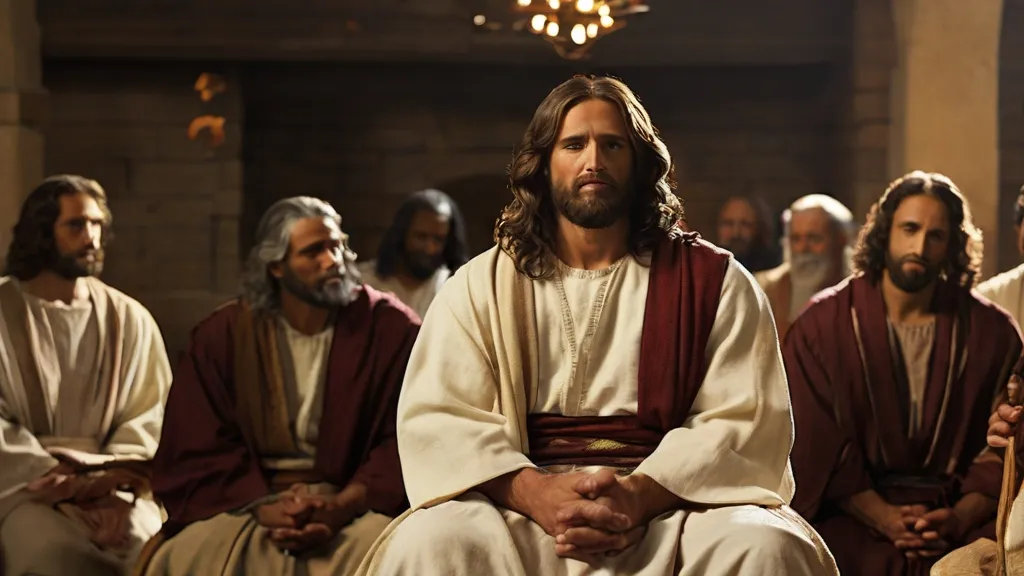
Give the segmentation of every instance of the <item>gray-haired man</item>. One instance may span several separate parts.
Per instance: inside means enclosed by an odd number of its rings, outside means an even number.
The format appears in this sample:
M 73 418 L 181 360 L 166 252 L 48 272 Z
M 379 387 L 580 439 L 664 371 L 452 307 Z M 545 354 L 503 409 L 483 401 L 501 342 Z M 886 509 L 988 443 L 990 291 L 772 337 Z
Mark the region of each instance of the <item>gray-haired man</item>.
M 166 411 L 164 434 L 154 462 L 154 490 L 169 514 L 161 535 L 170 539 L 155 553 L 148 574 L 222 573 L 231 574 L 350 573 L 392 517 L 407 506 L 394 435 L 395 407 L 407 360 L 419 327 L 415 314 L 392 297 L 362 285 L 335 209 L 318 199 L 299 197 L 279 201 L 262 217 L 246 268 L 241 297 L 219 308 L 193 330 L 187 354 L 176 372 Z

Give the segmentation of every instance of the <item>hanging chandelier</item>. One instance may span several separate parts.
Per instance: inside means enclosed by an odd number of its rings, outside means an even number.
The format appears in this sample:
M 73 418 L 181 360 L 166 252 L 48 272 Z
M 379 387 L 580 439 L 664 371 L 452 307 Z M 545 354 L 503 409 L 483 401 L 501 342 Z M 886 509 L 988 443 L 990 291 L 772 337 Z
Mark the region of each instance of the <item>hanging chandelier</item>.
M 650 8 L 641 0 L 511 0 L 513 4 L 512 12 L 515 18 L 510 27 L 517 32 L 527 32 L 541 37 L 550 43 L 561 57 L 571 60 L 579 60 L 587 57 L 590 48 L 598 39 L 626 26 L 626 17 L 648 12 Z M 488 23 L 483 16 L 477 16 L 474 20 L 477 25 L 497 29 L 493 23 Z

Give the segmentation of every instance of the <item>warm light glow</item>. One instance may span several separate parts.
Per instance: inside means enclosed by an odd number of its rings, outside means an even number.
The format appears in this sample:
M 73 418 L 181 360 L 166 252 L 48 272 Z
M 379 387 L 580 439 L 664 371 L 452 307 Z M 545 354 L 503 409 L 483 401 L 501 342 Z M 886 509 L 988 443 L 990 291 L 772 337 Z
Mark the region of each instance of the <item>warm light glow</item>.
M 554 37 L 558 35 L 559 31 L 559 26 L 557 22 L 548 22 L 546 31 L 549 36 Z
M 610 14 L 610 7 L 606 4 L 602 4 L 598 9 L 598 14 L 601 16 L 609 16 Z
M 592 39 L 596 37 L 598 33 L 599 29 L 598 25 L 595 23 L 589 23 L 586 28 L 586 36 Z
M 576 5 L 577 10 L 584 13 L 592 11 L 594 7 L 594 0 L 577 0 Z
M 520 6 L 528 6 L 531 4 L 531 0 L 517 0 L 517 4 Z
M 600 20 L 601 25 L 606 28 L 610 27 L 614 24 L 614 20 L 612 17 L 608 16 L 602 16 Z
M 484 25 L 486 22 L 486 17 L 483 15 L 479 14 L 475 16 L 474 15 L 473 21 L 475 25 L 480 26 Z
M 534 31 L 540 32 L 544 29 L 546 21 L 546 16 L 542 14 L 537 14 L 532 17 L 531 22 L 531 26 Z
M 552 10 L 558 10 L 560 7 L 560 0 L 549 0 L 548 4 Z
M 587 38 L 586 34 L 586 30 L 583 24 L 577 24 L 571 29 L 570 37 L 575 44 L 581 45 L 585 43 Z

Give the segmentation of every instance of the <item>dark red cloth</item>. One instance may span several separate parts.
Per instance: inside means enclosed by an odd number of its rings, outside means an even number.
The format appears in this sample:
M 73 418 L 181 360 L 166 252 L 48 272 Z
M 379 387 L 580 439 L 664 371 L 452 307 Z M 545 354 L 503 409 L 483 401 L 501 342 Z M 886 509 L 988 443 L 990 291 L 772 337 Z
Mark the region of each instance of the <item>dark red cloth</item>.
M 218 309 L 192 331 L 187 353 L 177 368 L 167 403 L 161 441 L 153 462 L 153 490 L 169 515 L 163 530 L 169 537 L 191 523 L 241 507 L 271 493 L 267 475 L 262 471 L 254 440 L 236 419 L 234 367 L 234 330 L 243 306 L 235 301 Z M 315 468 L 324 480 L 343 488 L 352 480 L 366 484 L 370 509 L 389 515 L 397 515 L 407 506 L 395 435 L 397 401 L 409 355 L 420 325 L 416 314 L 392 296 L 366 286 L 357 301 L 339 310 L 327 368 Z
M 911 490 L 952 507 L 964 493 L 977 492 L 999 499 L 1002 467 L 1000 461 L 973 462 L 986 444 L 987 421 L 995 398 L 1005 387 L 1009 369 L 1021 354 L 1021 337 L 1015 322 L 1001 309 L 950 283 L 940 283 L 933 301 L 936 323 L 927 387 L 923 398 L 921 431 L 908 439 L 908 400 L 901 390 L 890 345 L 886 310 L 880 287 L 860 277 L 848 280 L 818 295 L 796 321 L 785 337 L 783 352 L 793 405 L 796 437 L 791 456 L 797 486 L 793 507 L 817 527 L 836 556 L 842 574 L 896 575 L 926 573 L 926 564 L 910 565 L 895 547 L 840 511 L 838 502 L 871 488 L 892 500 L 908 498 Z M 858 559 L 856 563 L 844 564 L 843 558 Z M 952 370 L 953 377 L 947 390 L 946 380 Z
M 550 415 L 531 415 L 528 419 L 531 458 L 539 465 L 566 463 L 614 466 L 636 466 L 656 448 L 664 434 L 685 422 L 705 376 L 707 343 L 717 314 L 721 292 L 730 257 L 729 253 L 703 240 L 695 233 L 686 232 L 676 236 L 667 236 L 655 247 L 652 257 L 641 342 L 638 372 L 638 412 L 636 416 L 579 418 Z M 591 440 L 615 440 L 625 445 L 619 448 L 597 452 L 586 449 Z

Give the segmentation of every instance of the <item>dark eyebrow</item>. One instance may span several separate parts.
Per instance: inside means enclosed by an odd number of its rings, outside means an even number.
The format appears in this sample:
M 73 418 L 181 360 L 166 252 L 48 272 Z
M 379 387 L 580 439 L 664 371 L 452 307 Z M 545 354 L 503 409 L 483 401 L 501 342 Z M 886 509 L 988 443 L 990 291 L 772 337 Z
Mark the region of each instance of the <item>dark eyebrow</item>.
M 561 138 L 557 144 L 562 145 L 580 142 L 586 140 L 586 135 L 582 134 L 572 134 Z M 628 138 L 623 135 L 615 133 L 604 133 L 597 135 L 597 138 L 601 140 L 609 140 L 621 142 L 627 142 Z

